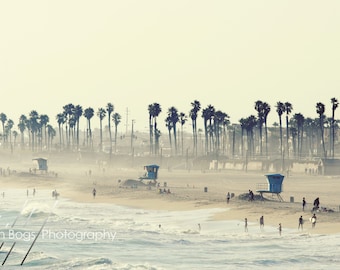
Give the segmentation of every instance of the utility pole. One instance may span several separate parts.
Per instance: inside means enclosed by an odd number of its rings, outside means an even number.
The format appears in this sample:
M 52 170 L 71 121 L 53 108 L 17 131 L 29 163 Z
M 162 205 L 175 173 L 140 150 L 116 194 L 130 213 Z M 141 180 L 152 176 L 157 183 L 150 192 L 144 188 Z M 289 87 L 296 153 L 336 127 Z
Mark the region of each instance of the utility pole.
M 125 123 L 126 127 L 126 135 L 128 135 L 128 123 L 129 111 L 127 107 L 126 110 L 126 125 Z

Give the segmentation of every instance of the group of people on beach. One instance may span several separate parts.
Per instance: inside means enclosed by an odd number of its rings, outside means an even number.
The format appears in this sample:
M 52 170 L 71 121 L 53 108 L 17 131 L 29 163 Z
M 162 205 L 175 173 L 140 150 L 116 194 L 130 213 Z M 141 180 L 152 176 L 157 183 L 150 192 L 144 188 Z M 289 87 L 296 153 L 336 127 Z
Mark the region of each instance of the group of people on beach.
M 35 196 L 36 190 L 37 189 L 33 188 L 32 195 Z M 29 190 L 27 188 L 26 194 L 28 198 L 29 195 Z
M 303 228 L 304 220 L 302 214 L 299 218 L 298 223 L 298 230 L 303 230 Z M 315 228 L 317 218 L 315 212 L 310 219 L 312 226 L 312 228 Z M 260 227 L 261 231 L 263 231 L 264 225 L 264 216 L 262 215 L 259 220 Z M 248 220 L 246 217 L 244 221 L 244 226 L 245 232 L 248 232 Z M 282 225 L 283 224 L 279 223 L 279 227 L 278 228 L 280 236 L 281 236 L 282 230 Z

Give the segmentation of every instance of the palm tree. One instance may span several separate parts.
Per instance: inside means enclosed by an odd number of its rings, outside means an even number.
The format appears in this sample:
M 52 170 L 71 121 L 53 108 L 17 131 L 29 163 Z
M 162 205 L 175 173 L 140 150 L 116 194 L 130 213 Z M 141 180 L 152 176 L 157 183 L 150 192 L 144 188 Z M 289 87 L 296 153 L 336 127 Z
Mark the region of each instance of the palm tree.
M 36 145 L 35 144 L 37 132 L 39 131 L 40 125 L 38 122 L 39 116 L 38 112 L 34 110 L 32 110 L 29 115 L 29 125 L 31 133 L 31 141 L 32 141 L 31 145 L 33 153 L 35 150 Z
M 2 139 L 3 147 L 5 147 L 5 122 L 7 121 L 7 117 L 5 113 L 0 113 L 0 121 L 2 122 L 2 126 L 3 134 Z
M 106 114 L 106 110 L 103 108 L 99 108 L 97 112 L 97 116 L 99 117 L 100 121 L 100 151 L 103 151 L 103 143 L 102 128 L 102 120 L 105 118 Z
M 217 155 L 221 148 L 222 148 L 222 152 L 224 153 L 225 148 L 226 132 L 225 128 L 229 123 L 228 117 L 229 118 L 228 114 L 225 113 L 219 110 L 217 111 L 216 111 L 213 118 L 214 120 L 214 127 L 213 127 L 215 135 L 216 140 L 215 141 L 215 152 Z M 222 147 L 221 145 L 221 134 L 222 136 Z
M 119 113 L 115 113 L 112 115 L 112 119 L 114 123 L 115 127 L 115 153 L 117 150 L 117 130 L 118 126 L 121 121 L 121 115 Z
M 331 130 L 331 148 L 332 156 L 334 159 L 334 155 L 335 139 L 335 111 L 338 107 L 339 103 L 337 99 L 336 98 L 332 98 L 331 100 L 332 106 L 332 113 Z
M 298 141 L 297 152 L 299 158 L 301 158 L 302 153 L 303 139 L 303 128 L 305 120 L 304 116 L 300 113 L 295 113 L 297 114 L 294 114 L 293 118 L 296 123 L 297 127 L 297 137 Z
M 155 149 L 155 154 L 158 154 L 159 152 L 159 143 L 160 131 L 157 126 L 157 118 L 161 112 L 162 110 L 160 104 L 156 103 L 153 103 L 153 113 L 152 117 L 153 117 L 154 128 L 155 146 L 154 151 Z
M 152 103 L 154 104 L 150 104 L 148 108 L 149 112 L 149 121 L 151 121 L 151 132 L 154 134 L 151 134 L 151 141 L 150 141 L 152 144 L 152 139 L 154 135 L 155 141 L 154 143 L 155 147 L 151 146 L 151 150 L 152 148 L 154 152 L 156 155 L 159 151 L 159 138 L 160 132 L 157 126 L 157 118 L 161 112 L 162 111 L 161 106 L 157 103 Z
M 92 136 L 91 123 L 91 119 L 94 115 L 94 111 L 93 108 L 89 107 L 86 109 L 85 109 L 83 114 L 84 116 L 87 120 L 87 145 L 88 147 L 90 143 L 91 150 L 93 145 L 92 142 Z
M 246 119 L 242 118 L 239 121 L 241 129 L 241 149 L 242 157 L 244 157 L 245 148 L 244 145 L 244 133 L 246 129 Z
M 186 121 L 187 121 L 187 117 L 182 111 L 179 115 L 179 120 L 181 127 L 181 148 L 182 156 L 184 155 L 184 151 L 183 144 L 184 140 L 183 133 L 183 127 Z
M 324 158 L 328 157 L 327 156 L 325 147 L 324 136 L 324 122 L 325 114 L 324 116 L 325 110 L 325 105 L 323 103 L 319 102 L 316 105 L 316 111 L 319 116 L 320 133 L 321 133 L 322 146 L 324 155 Z
M 250 115 L 249 117 L 245 119 L 245 128 L 247 132 L 247 142 L 248 146 L 247 148 L 251 157 L 254 153 L 254 127 L 256 126 L 257 122 L 256 118 L 254 115 Z
M 317 143 L 318 139 L 314 139 L 318 137 L 319 125 L 319 119 L 313 119 L 309 117 L 307 117 L 304 122 L 304 128 L 306 135 L 306 145 L 307 153 L 309 156 L 313 156 L 316 148 L 318 151 L 319 145 L 317 144 L 316 146 L 316 141 Z
M 276 112 L 278 113 L 279 119 L 280 138 L 280 155 L 283 156 L 283 147 L 282 130 L 282 115 L 285 111 L 285 107 L 283 103 L 279 101 L 278 103 L 277 101 L 276 108 Z
M 48 124 L 46 128 L 47 128 L 48 139 L 48 143 L 47 145 L 49 150 L 51 149 L 52 145 L 53 138 L 56 136 L 56 132 L 54 128 L 49 124 Z
M 16 143 L 16 139 L 18 135 L 18 133 L 15 129 L 12 133 L 12 134 L 14 138 L 14 144 L 13 142 L 14 147 L 13 148 L 15 147 Z
M 168 115 L 170 118 L 171 124 L 172 122 L 172 127 L 174 139 L 175 151 L 175 155 L 177 155 L 177 132 L 176 125 L 179 121 L 179 117 L 178 110 L 174 107 L 173 106 L 168 109 Z
M 19 119 L 18 129 L 19 129 L 21 136 L 20 134 L 21 140 L 21 149 L 24 149 L 24 143 L 25 145 L 24 138 L 24 132 L 26 128 L 27 118 L 25 115 L 21 115 Z
M 69 122 L 73 113 L 74 107 L 74 105 L 70 103 L 64 106 L 63 107 L 63 112 L 65 116 L 66 130 L 66 135 L 67 147 L 69 150 L 70 146 L 70 130 L 69 126 L 70 124 Z
M 75 123 L 76 129 L 76 135 L 77 151 L 79 148 L 79 130 L 80 118 L 83 114 L 83 111 L 82 106 L 78 105 L 77 105 L 73 108 L 72 112 Z
M 287 102 L 285 102 L 284 105 L 285 110 L 286 114 L 286 138 L 287 152 L 286 150 L 287 154 L 287 155 L 289 159 L 289 118 L 288 120 L 289 115 L 293 109 L 293 107 L 291 103 Z
M 153 121 L 152 123 L 153 119 L 152 117 L 153 115 L 153 104 L 149 104 L 148 106 L 149 116 L 149 133 L 150 149 L 150 154 L 153 154 Z
M 157 118 L 161 112 L 162 111 L 161 106 L 157 103 L 153 103 L 148 106 L 149 118 L 149 129 L 150 135 L 149 133 L 150 143 L 150 152 L 151 154 L 156 153 L 154 154 L 158 153 L 159 149 L 159 139 L 160 131 L 158 130 L 157 123 Z M 155 137 L 155 142 L 153 142 L 153 137 Z
M 58 124 L 59 134 L 59 139 L 60 149 L 61 149 L 63 144 L 62 141 L 63 136 L 62 127 L 66 120 L 65 115 L 64 113 L 59 113 L 58 115 L 57 113 L 56 119 Z
M 165 120 L 166 126 L 168 130 L 169 143 L 171 151 L 171 154 L 173 154 L 172 140 L 171 136 L 172 124 L 173 124 L 171 120 L 171 117 L 168 115 Z
M 11 129 L 13 128 L 14 124 L 13 120 L 10 119 L 9 118 L 5 127 L 6 133 L 6 138 L 9 134 L 9 141 L 11 149 L 11 150 L 13 149 L 12 142 L 12 136 Z
M 213 141 L 213 131 L 212 120 L 215 114 L 215 109 L 212 105 L 208 105 L 202 112 L 202 116 L 204 120 L 205 138 L 205 142 L 206 150 L 207 154 L 210 150 L 211 152 L 211 145 Z
M 112 154 L 112 141 L 111 124 L 111 115 L 114 110 L 114 107 L 112 103 L 108 103 L 106 106 L 106 110 L 108 114 L 108 127 L 110 143 L 110 160 L 111 162 Z
M 49 123 L 49 119 L 48 115 L 44 114 L 40 115 L 40 123 L 42 131 L 42 135 L 44 136 L 45 142 L 45 146 L 47 146 L 47 137 L 46 128 L 48 121 Z
M 268 158 L 268 132 L 267 121 L 268 115 L 270 112 L 271 108 L 269 104 L 265 102 L 264 101 L 262 105 L 263 109 L 263 116 L 265 128 L 265 137 L 266 151 L 266 155 Z
M 193 140 L 193 150 L 196 157 L 197 155 L 197 140 L 198 142 L 197 135 L 197 120 L 198 112 L 200 111 L 201 107 L 201 105 L 199 101 L 195 100 L 190 104 L 192 105 L 192 109 L 190 110 L 189 115 L 192 121 Z
M 259 137 L 260 155 L 261 157 L 262 155 L 262 129 L 264 122 L 264 117 L 263 102 L 259 100 L 255 102 L 255 109 L 258 113 L 258 119 Z

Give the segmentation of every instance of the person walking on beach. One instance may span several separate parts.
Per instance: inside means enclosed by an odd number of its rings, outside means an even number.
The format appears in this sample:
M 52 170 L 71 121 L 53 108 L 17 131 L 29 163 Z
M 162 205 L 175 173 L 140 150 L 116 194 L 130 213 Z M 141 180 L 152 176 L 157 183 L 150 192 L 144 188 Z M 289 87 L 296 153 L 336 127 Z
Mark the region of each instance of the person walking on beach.
M 92 193 L 93 194 L 93 198 L 97 197 L 96 196 L 96 189 L 94 187 Z
M 303 230 L 303 225 L 304 221 L 302 216 L 300 216 L 299 220 L 298 231 L 301 227 L 301 230 Z
M 229 203 L 230 197 L 230 193 L 228 192 L 226 196 L 227 205 Z
M 314 200 L 314 204 L 313 202 L 314 206 L 313 211 L 315 211 L 319 209 L 320 201 L 319 202 L 319 197 L 318 197 Z
M 280 222 L 279 224 L 279 228 L 278 226 L 279 234 L 281 237 L 282 230 L 282 226 Z
M 304 196 L 302 202 L 302 210 L 304 211 L 306 205 L 306 201 Z
M 245 232 L 248 232 L 248 225 L 247 218 L 245 218 Z
M 264 219 L 263 214 L 260 218 L 260 229 L 262 230 L 264 226 Z

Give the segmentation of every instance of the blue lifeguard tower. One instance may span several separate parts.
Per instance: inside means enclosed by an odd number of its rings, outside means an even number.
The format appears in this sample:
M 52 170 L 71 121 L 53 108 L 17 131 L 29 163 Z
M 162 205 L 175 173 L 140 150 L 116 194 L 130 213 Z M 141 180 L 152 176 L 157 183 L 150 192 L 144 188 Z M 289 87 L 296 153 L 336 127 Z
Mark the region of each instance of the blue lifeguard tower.
M 265 175 L 267 178 L 267 184 L 257 184 L 257 189 L 256 191 L 260 193 L 260 194 L 263 199 L 263 194 L 266 193 L 276 194 L 277 196 L 280 201 L 283 201 L 282 196 L 281 198 L 280 194 L 282 191 L 282 183 L 284 179 L 284 175 L 280 174 L 269 174 Z
M 47 160 L 46 158 L 36 158 L 32 159 L 34 161 L 32 162 L 36 162 L 37 166 L 37 169 L 35 170 L 38 170 L 42 172 L 45 172 L 46 173 L 48 169 Z
M 138 178 L 141 180 L 153 180 L 155 183 L 158 177 L 158 174 L 159 166 L 154 164 L 151 165 L 148 165 L 144 166 L 144 168 L 146 171 L 146 173 L 142 176 Z

